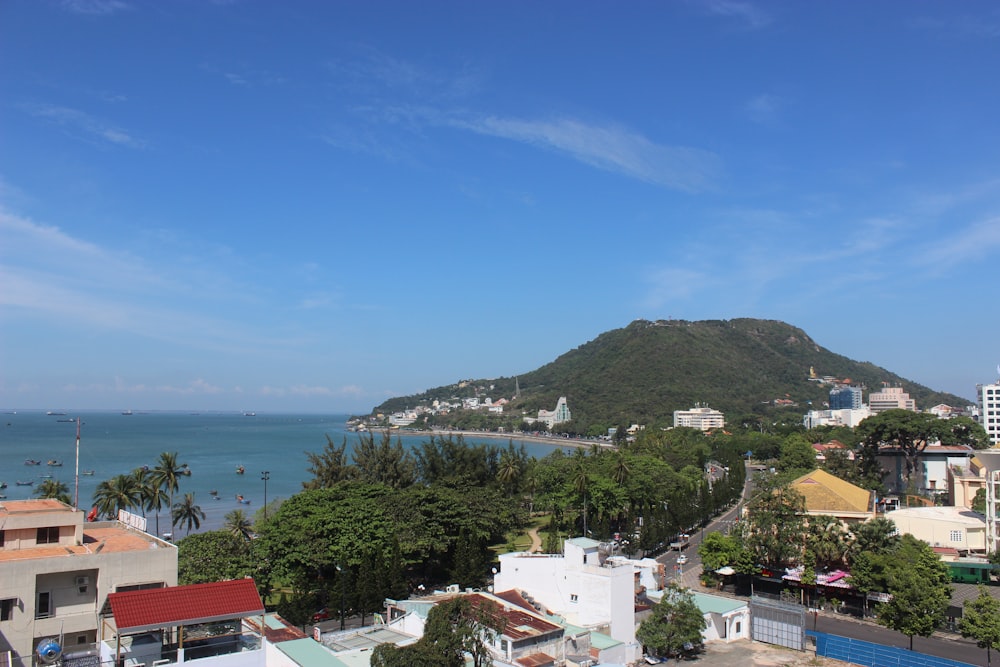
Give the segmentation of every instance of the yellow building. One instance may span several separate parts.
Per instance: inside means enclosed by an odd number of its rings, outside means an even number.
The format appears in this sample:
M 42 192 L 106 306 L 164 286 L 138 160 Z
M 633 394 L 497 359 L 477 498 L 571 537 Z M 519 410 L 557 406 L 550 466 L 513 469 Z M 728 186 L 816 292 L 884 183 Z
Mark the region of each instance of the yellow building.
M 814 516 L 824 515 L 835 517 L 848 524 L 864 522 L 875 517 L 875 500 L 872 492 L 845 481 L 823 470 L 817 469 L 794 480 L 790 485 L 805 498 L 806 514 Z

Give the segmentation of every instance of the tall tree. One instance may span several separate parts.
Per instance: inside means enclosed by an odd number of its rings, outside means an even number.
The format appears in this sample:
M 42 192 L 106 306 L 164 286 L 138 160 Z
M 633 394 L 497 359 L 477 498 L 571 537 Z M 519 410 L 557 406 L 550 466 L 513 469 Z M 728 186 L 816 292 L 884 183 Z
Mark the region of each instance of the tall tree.
M 64 483 L 58 480 L 52 479 L 46 479 L 33 488 L 33 495 L 38 498 L 49 499 L 55 499 L 67 504 L 71 503 L 68 486 Z
M 162 452 L 152 472 L 152 482 L 166 491 L 168 495 L 168 507 L 173 511 L 174 505 L 173 498 L 175 493 L 179 488 L 180 477 L 184 475 L 188 465 L 178 463 L 178 452 Z
M 467 597 L 461 596 L 435 605 L 428 614 L 423 637 L 415 643 L 404 647 L 397 647 L 392 644 L 382 644 L 373 651 L 370 663 L 373 667 L 463 667 L 467 664 L 466 656 L 470 657 L 473 667 L 485 667 L 493 663 L 489 648 L 497 633 L 502 632 L 501 615 L 496 612 L 495 605 L 488 603 L 480 607 L 474 607 Z
M 159 513 L 169 501 L 169 496 L 159 483 L 154 473 L 145 468 L 137 468 L 131 473 L 139 490 L 140 503 L 144 513 L 148 511 L 154 511 L 157 535 L 159 535 Z
M 139 506 L 140 500 L 140 492 L 134 478 L 130 475 L 121 474 L 99 483 L 93 496 L 94 502 L 101 516 L 110 517 L 115 517 L 120 510 L 130 510 Z
M 890 409 L 864 419 L 857 427 L 856 431 L 862 439 L 862 452 L 867 456 L 875 455 L 884 450 L 897 450 L 904 456 L 905 464 L 904 476 L 906 485 L 909 485 L 913 474 L 917 469 L 917 459 L 930 442 L 940 439 L 946 431 L 946 422 L 929 413 L 919 413 L 901 409 Z
M 227 513 L 224 518 L 225 521 L 224 530 L 229 533 L 240 538 L 243 544 L 249 543 L 251 537 L 252 523 L 250 519 L 242 509 L 236 509 Z
M 928 545 L 907 534 L 902 538 L 899 546 L 887 560 L 888 591 L 891 597 L 889 601 L 878 606 L 878 623 L 909 637 L 911 651 L 913 636 L 929 637 L 945 618 L 945 613 L 950 602 L 951 586 L 947 568 Z
M 205 512 L 195 502 L 194 493 L 186 493 L 183 500 L 179 502 L 172 507 L 172 526 L 185 525 L 188 536 L 192 527 L 196 529 L 200 528 L 201 522 L 206 516 Z
M 991 649 L 1000 650 L 1000 601 L 993 597 L 984 585 L 980 583 L 978 598 L 965 601 L 963 617 L 959 624 L 959 630 L 963 637 L 975 639 L 978 647 L 987 649 L 987 666 L 991 665 Z
M 348 463 L 346 454 L 347 442 L 346 435 L 340 445 L 335 445 L 329 435 L 326 435 L 327 441 L 322 453 L 306 452 L 309 465 L 306 470 L 313 476 L 309 481 L 301 483 L 304 489 L 328 488 L 338 483 L 352 478 L 355 474 L 355 469 Z
M 225 531 L 208 531 L 187 536 L 177 542 L 178 576 L 178 583 L 182 585 L 220 581 L 254 576 L 259 586 L 263 584 L 253 566 L 252 556 L 242 539 Z
M 805 502 L 803 496 L 786 484 L 782 484 L 770 476 L 761 479 L 757 486 L 758 493 L 747 505 L 747 519 L 739 524 L 744 542 L 754 555 L 757 563 L 774 567 L 782 567 L 799 562 L 802 549 L 802 536 L 804 532 L 804 520 Z
M 412 485 L 415 479 L 415 465 L 412 457 L 399 440 L 393 443 L 390 432 L 384 430 L 379 441 L 375 441 L 374 434 L 370 433 L 359 438 L 359 442 L 352 454 L 352 460 L 358 471 L 358 478 L 367 483 L 381 484 L 398 489 Z
M 706 626 L 704 615 L 695 603 L 693 594 L 688 590 L 680 587 L 674 583 L 670 583 L 664 588 L 662 602 L 654 605 L 650 616 L 643 621 L 636 633 L 636 638 L 649 650 L 656 655 L 669 658 L 686 651 L 699 651 L 703 643 L 702 632 Z

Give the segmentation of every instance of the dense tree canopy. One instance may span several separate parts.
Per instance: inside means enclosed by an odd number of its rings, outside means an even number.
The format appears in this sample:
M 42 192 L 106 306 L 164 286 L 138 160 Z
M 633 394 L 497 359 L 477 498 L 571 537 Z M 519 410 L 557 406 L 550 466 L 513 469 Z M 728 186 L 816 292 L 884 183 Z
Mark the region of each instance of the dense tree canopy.
M 651 655 L 663 657 L 672 657 L 683 652 L 688 653 L 700 650 L 703 643 L 702 632 L 706 626 L 704 615 L 695 603 L 693 594 L 688 590 L 680 587 L 674 583 L 670 583 L 664 588 L 662 601 L 654 605 L 651 615 L 642 622 L 636 633 L 637 638 Z

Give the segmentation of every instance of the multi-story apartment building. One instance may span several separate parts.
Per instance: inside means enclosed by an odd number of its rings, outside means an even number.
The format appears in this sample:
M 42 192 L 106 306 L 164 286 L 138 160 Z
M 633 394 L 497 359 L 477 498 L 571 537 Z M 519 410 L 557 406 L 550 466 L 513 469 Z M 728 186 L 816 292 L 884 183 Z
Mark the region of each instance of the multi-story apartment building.
M 725 421 L 724 414 L 718 411 L 705 406 L 697 406 L 689 410 L 678 410 L 673 412 L 674 427 L 687 427 L 699 429 L 705 431 L 712 429 L 721 428 L 725 427 Z
M 979 407 L 979 418 L 989 437 L 991 442 L 994 447 L 1000 446 L 1000 380 L 996 383 L 992 384 L 977 385 L 977 391 Z
M 11 652 L 12 664 L 27 667 L 33 664 L 32 655 L 41 642 L 57 638 L 64 653 L 72 653 L 75 647 L 92 646 L 98 639 L 99 615 L 110 593 L 138 589 L 177 585 L 177 550 L 175 546 L 118 521 L 85 522 L 84 512 L 52 499 L 32 500 L 6 500 L 0 503 L 0 652 Z
M 916 411 L 915 400 L 910 397 L 909 394 L 903 391 L 902 387 L 889 387 L 885 386 L 880 392 L 872 392 L 869 396 L 869 406 L 872 413 L 874 414 L 891 409 L 902 409 L 912 411 Z
M 859 409 L 863 406 L 862 390 L 860 387 L 850 386 L 843 386 L 832 389 L 829 393 L 829 406 L 830 410 L 836 410 L 849 409 L 854 410 Z
M 537 420 L 535 421 L 544 422 L 550 430 L 554 425 L 570 421 L 572 417 L 568 405 L 566 397 L 560 397 L 557 402 L 555 409 L 553 411 L 539 410 Z

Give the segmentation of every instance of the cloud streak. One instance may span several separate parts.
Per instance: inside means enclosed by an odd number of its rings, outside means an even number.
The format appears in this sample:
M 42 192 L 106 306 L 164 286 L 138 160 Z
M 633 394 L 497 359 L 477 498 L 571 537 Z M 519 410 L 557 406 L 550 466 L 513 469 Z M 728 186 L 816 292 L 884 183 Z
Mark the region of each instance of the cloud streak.
M 616 126 L 599 126 L 567 118 L 552 120 L 526 120 L 485 116 L 477 119 L 450 119 L 449 125 L 484 135 L 507 139 L 564 153 L 583 163 L 596 168 L 621 174 L 647 183 L 689 192 L 699 192 L 713 188 L 722 161 L 713 153 L 695 148 L 668 146 L 654 143 L 642 135 Z
M 86 138 L 126 148 L 137 149 L 145 148 L 146 143 L 127 132 L 81 111 L 71 108 L 47 104 L 29 104 L 23 106 L 25 111 L 35 117 L 40 118 L 55 125 L 62 127 L 68 131 L 82 134 Z

